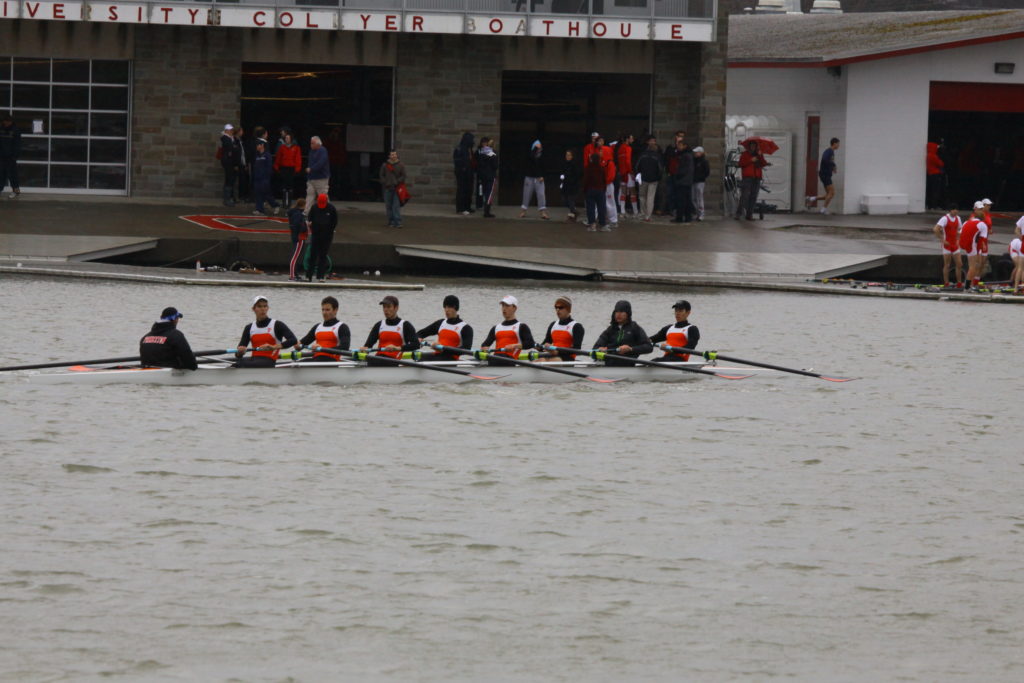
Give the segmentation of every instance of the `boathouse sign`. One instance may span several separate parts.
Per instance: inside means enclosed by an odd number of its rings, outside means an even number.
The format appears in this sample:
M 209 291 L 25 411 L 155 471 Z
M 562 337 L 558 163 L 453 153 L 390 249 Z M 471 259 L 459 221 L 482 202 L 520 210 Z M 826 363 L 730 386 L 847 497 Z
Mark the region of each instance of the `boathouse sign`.
M 654 18 L 634 19 L 617 17 L 569 16 L 510 13 L 438 13 L 395 10 L 383 11 L 286 7 L 232 5 L 212 7 L 208 4 L 107 2 L 57 2 L 45 0 L 0 0 L 0 19 L 199 26 L 220 26 L 245 28 L 459 34 L 493 36 L 531 36 L 564 38 L 709 42 L 714 40 L 714 19 Z

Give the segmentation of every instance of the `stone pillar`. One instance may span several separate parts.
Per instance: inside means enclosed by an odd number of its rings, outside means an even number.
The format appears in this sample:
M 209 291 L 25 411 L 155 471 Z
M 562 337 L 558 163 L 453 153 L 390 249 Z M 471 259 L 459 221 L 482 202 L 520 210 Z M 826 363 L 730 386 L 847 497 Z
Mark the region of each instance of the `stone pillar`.
M 224 174 L 215 155 L 220 133 L 225 123 L 239 124 L 242 31 L 209 27 L 168 27 L 140 25 L 135 28 L 132 128 L 131 195 L 143 197 L 191 197 L 220 201 Z
M 700 98 L 699 123 L 700 127 L 700 144 L 704 147 L 711 171 L 705 189 L 705 205 L 710 213 L 724 211 L 722 179 L 724 175 L 727 151 L 725 134 L 728 28 L 728 15 L 721 11 L 717 23 L 717 40 L 712 43 L 706 43 L 701 45 Z
M 455 182 L 451 154 L 465 130 L 472 131 L 478 142 L 482 135 L 498 137 L 501 109 L 501 82 L 504 38 L 451 35 L 402 35 L 398 47 L 395 93 L 395 143 L 406 166 L 411 191 L 418 201 L 451 205 L 454 213 Z

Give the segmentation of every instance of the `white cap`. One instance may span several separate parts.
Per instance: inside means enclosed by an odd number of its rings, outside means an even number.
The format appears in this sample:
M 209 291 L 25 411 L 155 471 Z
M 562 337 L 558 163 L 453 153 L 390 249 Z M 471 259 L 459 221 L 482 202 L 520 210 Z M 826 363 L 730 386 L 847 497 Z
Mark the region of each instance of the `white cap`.
M 986 198 L 981 200 L 982 205 L 992 205 L 993 203 L 990 199 Z
M 976 210 L 980 210 L 984 208 L 984 205 L 982 201 L 976 201 L 972 207 Z
M 513 306 L 518 306 L 518 302 L 517 298 L 511 295 L 507 295 L 501 299 L 501 303 L 506 304 Z
M 702 153 L 705 151 L 703 147 L 702 146 L 698 146 L 693 149 L 694 154 L 695 153 Z
M 1024 231 L 1024 216 L 1023 216 L 1016 222 L 1016 227 L 1022 231 Z
M 227 124 L 225 124 L 224 129 L 225 131 L 232 130 L 234 129 L 233 125 L 229 123 Z
M 592 132 L 591 134 L 591 138 L 595 138 L 600 137 L 600 134 L 597 132 Z
M 255 306 L 259 301 L 266 301 L 269 305 L 269 301 L 267 297 L 263 295 L 257 295 L 252 299 L 251 306 Z

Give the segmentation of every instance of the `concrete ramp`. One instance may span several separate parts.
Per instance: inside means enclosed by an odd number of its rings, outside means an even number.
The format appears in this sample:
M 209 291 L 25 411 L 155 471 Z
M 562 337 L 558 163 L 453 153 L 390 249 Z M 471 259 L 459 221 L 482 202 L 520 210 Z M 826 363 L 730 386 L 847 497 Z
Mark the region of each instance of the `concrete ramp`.
M 402 256 L 568 276 L 640 281 L 652 280 L 663 281 L 679 278 L 691 279 L 791 279 L 800 280 L 838 277 L 885 265 L 889 256 L 876 254 L 844 254 L 678 251 L 552 248 L 548 247 L 420 245 L 396 245 L 397 252 Z
M 0 260 L 46 261 L 55 262 L 84 262 L 152 249 L 158 245 L 158 238 L 74 235 L 0 234 Z

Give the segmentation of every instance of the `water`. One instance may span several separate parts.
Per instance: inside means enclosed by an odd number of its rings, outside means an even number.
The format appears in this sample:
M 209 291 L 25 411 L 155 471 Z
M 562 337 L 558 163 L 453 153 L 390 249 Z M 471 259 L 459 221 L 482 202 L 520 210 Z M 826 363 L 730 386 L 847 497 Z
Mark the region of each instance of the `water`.
M 844 385 L 774 373 L 736 382 L 712 378 L 679 384 L 449 385 L 262 387 L 34 386 L 7 374 L 0 379 L 3 432 L 0 490 L 0 679 L 57 681 L 326 680 L 646 681 L 823 680 L 1017 681 L 1024 677 L 1020 408 L 1021 311 L 1013 306 L 726 291 L 473 281 L 456 286 L 436 281 L 423 293 L 400 293 L 403 314 L 420 327 L 439 316 L 442 295 L 455 290 L 479 339 L 498 318 L 498 299 L 508 292 L 520 297 L 520 317 L 540 335 L 552 317 L 554 296 L 568 291 L 592 341 L 623 296 L 650 333 L 672 320 L 671 302 L 688 297 L 705 346 L 738 356 L 862 378 Z M 253 290 L 104 283 L 0 276 L 9 364 L 130 354 L 162 307 L 174 304 L 186 313 L 181 327 L 195 348 L 233 347 L 247 319 Z M 319 293 L 269 290 L 271 312 L 302 334 L 319 318 Z M 359 343 L 379 314 L 380 292 L 341 293 L 342 313 Z

